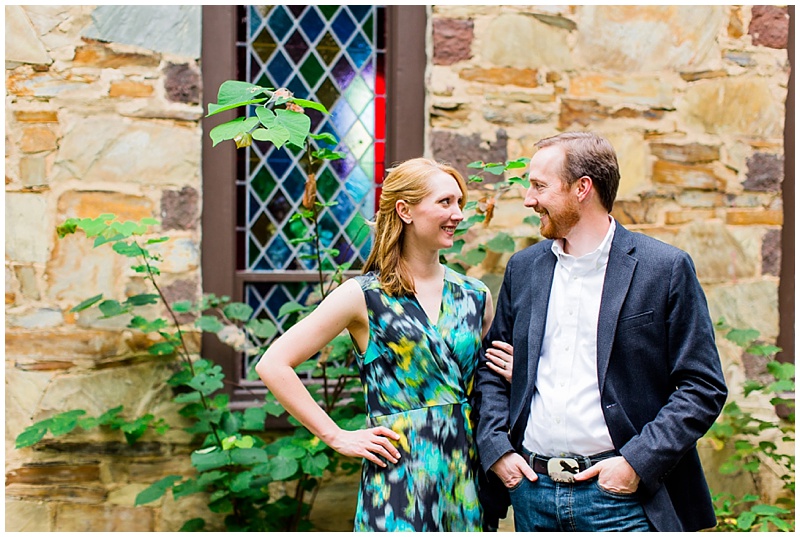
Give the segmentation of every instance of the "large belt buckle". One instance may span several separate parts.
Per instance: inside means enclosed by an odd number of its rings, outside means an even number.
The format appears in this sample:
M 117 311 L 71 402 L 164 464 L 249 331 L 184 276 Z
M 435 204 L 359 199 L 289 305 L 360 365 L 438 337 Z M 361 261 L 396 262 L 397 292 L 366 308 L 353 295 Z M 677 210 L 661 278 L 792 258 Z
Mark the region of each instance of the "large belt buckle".
M 572 483 L 575 481 L 574 477 L 579 471 L 579 462 L 573 458 L 563 458 L 553 457 L 548 460 L 547 467 L 548 475 L 554 482 L 565 483 Z

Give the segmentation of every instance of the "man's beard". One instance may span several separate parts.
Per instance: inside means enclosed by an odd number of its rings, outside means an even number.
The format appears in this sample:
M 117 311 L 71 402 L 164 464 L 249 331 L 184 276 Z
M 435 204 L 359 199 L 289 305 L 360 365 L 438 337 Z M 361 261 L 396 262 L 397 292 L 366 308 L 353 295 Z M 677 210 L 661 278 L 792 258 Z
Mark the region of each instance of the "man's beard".
M 542 236 L 548 239 L 563 239 L 574 227 L 580 221 L 580 209 L 577 200 L 570 198 L 570 201 L 556 214 L 547 211 L 547 225 L 542 222 L 540 229 Z

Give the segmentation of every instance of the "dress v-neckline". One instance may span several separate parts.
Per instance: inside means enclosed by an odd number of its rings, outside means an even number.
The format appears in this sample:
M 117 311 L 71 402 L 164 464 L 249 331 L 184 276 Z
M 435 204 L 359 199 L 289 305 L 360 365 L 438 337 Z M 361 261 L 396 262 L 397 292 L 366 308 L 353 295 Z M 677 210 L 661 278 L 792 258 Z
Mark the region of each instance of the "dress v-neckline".
M 434 328 L 437 328 L 442 316 L 442 311 L 445 300 L 445 296 L 447 281 L 447 271 L 448 269 L 445 265 L 442 280 L 442 289 L 440 295 L 439 305 L 437 311 L 437 315 L 435 319 L 432 319 L 415 293 L 412 296 L 414 300 L 422 311 L 429 324 Z

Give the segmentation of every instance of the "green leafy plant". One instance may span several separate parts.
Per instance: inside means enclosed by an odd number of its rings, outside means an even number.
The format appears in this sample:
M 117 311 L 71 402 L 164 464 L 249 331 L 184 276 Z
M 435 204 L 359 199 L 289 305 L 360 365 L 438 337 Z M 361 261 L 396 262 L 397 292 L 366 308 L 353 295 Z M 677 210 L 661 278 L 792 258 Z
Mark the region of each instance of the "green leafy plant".
M 69 219 L 57 228 L 59 238 L 80 232 L 94 241 L 94 247 L 110 247 L 119 255 L 132 259 L 131 269 L 145 279 L 153 290 L 119 300 L 96 295 L 73 307 L 72 313 L 97 308 L 104 318 L 127 316 L 128 328 L 159 337 L 147 349 L 152 357 L 176 358 L 176 370 L 167 383 L 173 388 L 173 401 L 190 425 L 183 429 L 193 437 L 196 447 L 190 454 L 194 475 L 167 475 L 138 494 L 135 505 L 149 504 L 171 493 L 176 500 L 192 494 L 205 494 L 210 512 L 223 516 L 225 527 L 231 531 L 301 531 L 311 529 L 309 515 L 325 472 L 357 472 L 361 462 L 340 456 L 285 413 L 271 394 L 265 395 L 263 403 L 244 410 L 233 410 L 223 388 L 226 380 L 221 367 L 212 360 L 192 352 L 186 335 L 191 332 L 213 333 L 224 343 L 252 357 L 263 353 L 277 329 L 270 320 L 254 318 L 250 305 L 231 301 L 230 297 L 205 294 L 197 301 L 168 302 L 158 282 L 160 257 L 151 247 L 169 239 L 153 233 L 158 221 L 121 222 L 111 213 L 92 218 Z M 307 245 L 304 255 L 314 260 L 318 272 L 317 295 L 320 301 L 343 276 L 350 264 L 336 264 L 337 251 L 325 245 L 320 235 L 318 216 L 327 205 L 317 201 L 315 171 L 323 161 L 341 158 L 335 137 L 327 133 L 312 134 L 306 108 L 328 113 L 322 105 L 294 97 L 285 89 L 276 90 L 230 80 L 220 86 L 217 103 L 209 105 L 209 116 L 239 107 L 251 107 L 255 114 L 226 122 L 209 131 L 214 144 L 231 140 L 241 149 L 256 139 L 302 152 L 307 181 L 302 206 L 289 220 L 302 229 L 294 243 Z M 309 386 L 313 398 L 345 429 L 361 428 L 365 423 L 363 395 L 354 365 L 351 341 L 344 335 L 334 340 L 320 355 L 297 368 L 319 381 Z M 85 430 L 97 427 L 121 431 L 132 445 L 148 431 L 160 436 L 172 426 L 150 414 L 129 419 L 121 405 L 97 417 L 87 417 L 84 409 L 69 410 L 33 424 L 17 437 L 16 448 L 33 446 L 48 436 L 57 437 L 81 428 Z M 442 259 L 461 271 L 482 260 L 488 251 L 513 252 L 514 239 L 503 233 L 462 255 L 463 237 Z M 493 203 L 522 178 L 493 183 L 486 198 L 470 204 L 471 215 L 458 228 L 461 237 L 474 225 L 491 221 Z M 502 164 L 471 163 L 470 167 L 479 171 L 470 180 L 478 183 L 483 173 L 499 175 L 526 167 L 526 158 Z M 317 305 L 288 302 L 278 314 L 296 322 Z M 289 434 L 268 434 L 265 425 L 268 416 L 285 420 L 294 427 Z M 185 521 L 182 531 L 198 531 L 207 528 L 204 517 Z
M 765 365 L 771 381 L 747 380 L 742 387 L 744 397 L 760 394 L 767 397 L 775 409 L 782 407 L 788 410 L 788 416 L 781 418 L 776 413 L 774 419 L 761 419 L 746 411 L 735 401 L 727 403 L 720 418 L 707 433 L 706 438 L 716 449 L 732 448 L 732 452 L 718 470 L 723 475 L 743 472 L 751 477 L 756 494 L 745 494 L 739 497 L 729 492 L 716 493 L 713 497 L 718 521 L 717 531 L 794 531 L 795 505 L 795 459 L 793 448 L 795 439 L 794 410 L 795 364 L 778 362 L 773 359 Z M 726 338 L 752 355 L 772 358 L 781 349 L 776 346 L 759 342 L 760 333 L 756 330 L 732 328 L 722 318 L 715 326 Z M 779 470 L 784 494 L 773 503 L 766 503 L 760 490 L 758 475 L 764 460 L 770 460 Z M 788 449 L 777 444 L 776 439 L 793 447 Z

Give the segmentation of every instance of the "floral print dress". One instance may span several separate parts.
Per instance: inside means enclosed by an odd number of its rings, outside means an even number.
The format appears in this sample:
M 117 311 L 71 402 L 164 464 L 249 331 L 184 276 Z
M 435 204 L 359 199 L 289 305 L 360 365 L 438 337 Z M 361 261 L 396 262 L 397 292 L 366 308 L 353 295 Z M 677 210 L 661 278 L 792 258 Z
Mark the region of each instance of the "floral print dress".
M 480 531 L 482 513 L 477 494 L 477 462 L 468 399 L 471 392 L 480 347 L 487 288 L 480 280 L 460 275 L 446 266 L 441 307 L 436 325 L 432 323 L 415 296 L 392 297 L 384 293 L 375 274 L 371 273 L 356 277 L 365 295 L 369 318 L 370 337 L 366 352 L 356 355 L 365 393 L 369 427 L 384 426 L 400 434 L 400 440 L 394 443 L 401 455 L 398 462 L 383 468 L 364 459 L 355 526 L 355 531 Z

